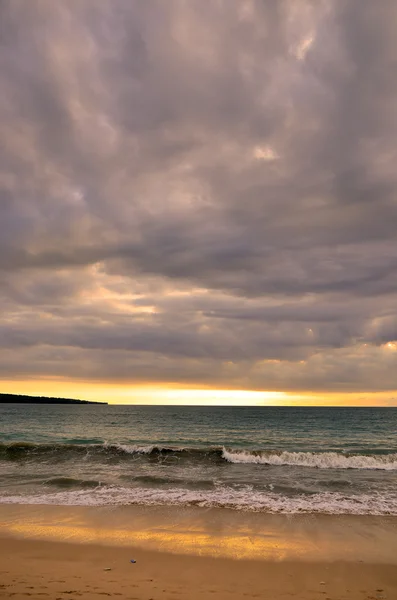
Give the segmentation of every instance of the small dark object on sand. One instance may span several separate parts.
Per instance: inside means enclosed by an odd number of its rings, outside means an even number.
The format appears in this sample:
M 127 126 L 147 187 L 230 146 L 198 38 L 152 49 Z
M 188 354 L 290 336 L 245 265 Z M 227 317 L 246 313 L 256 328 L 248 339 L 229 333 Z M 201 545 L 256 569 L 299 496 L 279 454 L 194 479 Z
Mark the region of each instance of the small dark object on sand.
M 136 563 L 136 560 L 132 559 L 129 561 L 132 563 Z

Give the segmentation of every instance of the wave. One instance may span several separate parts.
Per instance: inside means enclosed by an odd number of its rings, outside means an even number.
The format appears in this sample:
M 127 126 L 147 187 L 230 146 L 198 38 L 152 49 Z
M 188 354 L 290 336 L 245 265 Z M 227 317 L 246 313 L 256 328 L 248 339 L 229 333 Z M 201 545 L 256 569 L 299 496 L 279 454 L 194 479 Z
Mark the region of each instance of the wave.
M 277 466 L 295 466 L 325 469 L 346 469 L 397 470 L 397 453 L 380 455 L 347 454 L 335 452 L 291 452 L 287 451 L 275 452 L 265 452 L 235 451 L 223 449 L 223 458 L 229 462 L 237 464 L 257 464 Z
M 78 479 L 70 477 L 54 477 L 45 480 L 41 483 L 47 485 L 64 488 L 71 488 L 75 487 L 84 489 L 85 488 L 96 488 L 102 485 L 101 481 L 91 480 Z
M 113 455 L 150 454 L 162 453 L 162 449 L 152 446 L 144 446 L 116 444 L 100 443 L 46 443 L 14 442 L 12 443 L 0 443 L 0 458 L 7 458 L 11 459 L 28 457 L 33 458 L 44 456 L 55 456 L 67 458 L 70 455 L 85 455 L 89 454 L 93 456 Z M 164 449 L 165 454 L 168 449 Z
M 114 459 L 127 460 L 131 458 L 139 458 L 151 460 L 182 460 L 219 462 L 271 466 L 288 466 L 327 469 L 352 469 L 385 470 L 390 471 L 397 470 L 397 453 L 373 454 L 366 454 L 335 452 L 295 452 L 283 450 L 275 451 L 249 450 L 238 450 L 219 447 L 205 447 L 201 448 L 187 447 L 164 447 L 155 445 L 119 444 L 105 442 L 100 444 L 72 444 L 68 443 L 38 444 L 27 442 L 8 443 L 0 443 L 0 459 L 7 460 L 17 460 L 28 459 L 32 460 L 49 459 L 61 460 L 80 456 L 92 459 Z
M 225 508 L 253 512 L 294 514 L 301 513 L 376 515 L 397 515 L 397 493 L 371 495 L 367 494 L 347 496 L 337 492 L 322 492 L 308 496 L 300 495 L 290 497 L 262 491 L 256 491 L 249 486 L 239 490 L 224 486 L 213 490 L 189 490 L 181 488 L 164 489 L 130 488 L 111 486 L 103 486 L 90 490 L 71 490 L 28 495 L 0 495 L 0 504 L 18 504 L 88 506 L 115 506 L 136 505 L 157 506 L 161 505 L 186 506 L 197 506 L 207 508 Z
M 92 458 L 115 457 L 121 458 L 136 457 L 140 456 L 152 459 L 178 458 L 203 459 L 222 459 L 222 448 L 165 447 L 153 445 L 142 446 L 135 444 L 107 443 L 109 442 L 84 444 L 72 443 L 55 443 L 51 444 L 41 443 L 37 444 L 29 442 L 14 442 L 12 443 L 0 443 L 0 459 L 13 460 L 26 458 L 36 459 L 52 457 L 59 459 L 73 457 L 80 455 Z
M 103 446 L 111 451 L 114 450 L 118 452 L 129 454 L 150 454 L 158 452 L 161 452 L 162 448 L 152 445 L 145 446 L 121 444 L 113 444 L 105 442 Z
M 203 479 L 195 477 L 193 478 L 173 477 L 171 476 L 167 477 L 155 475 L 120 475 L 119 479 L 132 484 L 141 484 L 154 487 L 167 486 L 177 486 L 183 485 L 185 489 L 190 487 L 199 488 L 214 488 L 216 485 L 216 481 L 209 479 Z

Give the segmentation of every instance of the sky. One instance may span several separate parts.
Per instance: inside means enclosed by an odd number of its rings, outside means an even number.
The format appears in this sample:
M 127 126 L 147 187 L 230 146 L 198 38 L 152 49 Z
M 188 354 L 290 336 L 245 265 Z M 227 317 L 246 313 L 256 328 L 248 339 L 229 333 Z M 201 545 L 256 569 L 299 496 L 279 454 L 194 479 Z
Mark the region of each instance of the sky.
M 124 402 L 397 404 L 397 2 L 393 0 L 87 0 L 2 0 L 0 4 L 0 357 L 0 391 L 68 396 Z

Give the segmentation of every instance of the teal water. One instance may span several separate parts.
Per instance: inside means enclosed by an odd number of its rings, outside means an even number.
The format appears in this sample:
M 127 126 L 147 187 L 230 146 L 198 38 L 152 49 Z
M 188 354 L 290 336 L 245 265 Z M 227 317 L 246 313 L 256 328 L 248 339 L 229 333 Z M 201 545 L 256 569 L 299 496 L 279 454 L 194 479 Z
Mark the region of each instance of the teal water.
M 173 505 L 227 506 L 236 509 L 287 513 L 306 512 L 370 514 L 397 514 L 397 409 L 387 408 L 205 407 L 21 405 L 0 405 L 0 502 L 84 505 L 162 504 Z

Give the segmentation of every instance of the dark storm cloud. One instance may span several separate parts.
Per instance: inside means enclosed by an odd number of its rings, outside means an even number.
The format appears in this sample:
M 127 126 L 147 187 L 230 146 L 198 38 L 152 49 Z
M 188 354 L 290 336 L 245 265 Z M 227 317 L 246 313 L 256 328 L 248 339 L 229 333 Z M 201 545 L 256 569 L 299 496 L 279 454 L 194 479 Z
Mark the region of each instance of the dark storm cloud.
M 0 86 L 0 310 L 1 377 L 57 376 L 130 381 L 169 381 L 276 389 L 397 389 L 397 292 L 397 174 L 396 167 L 397 113 L 396 44 L 397 6 L 393 1 L 342 0 L 228 1 L 85 0 L 70 2 L 4 0 L 0 5 Z

